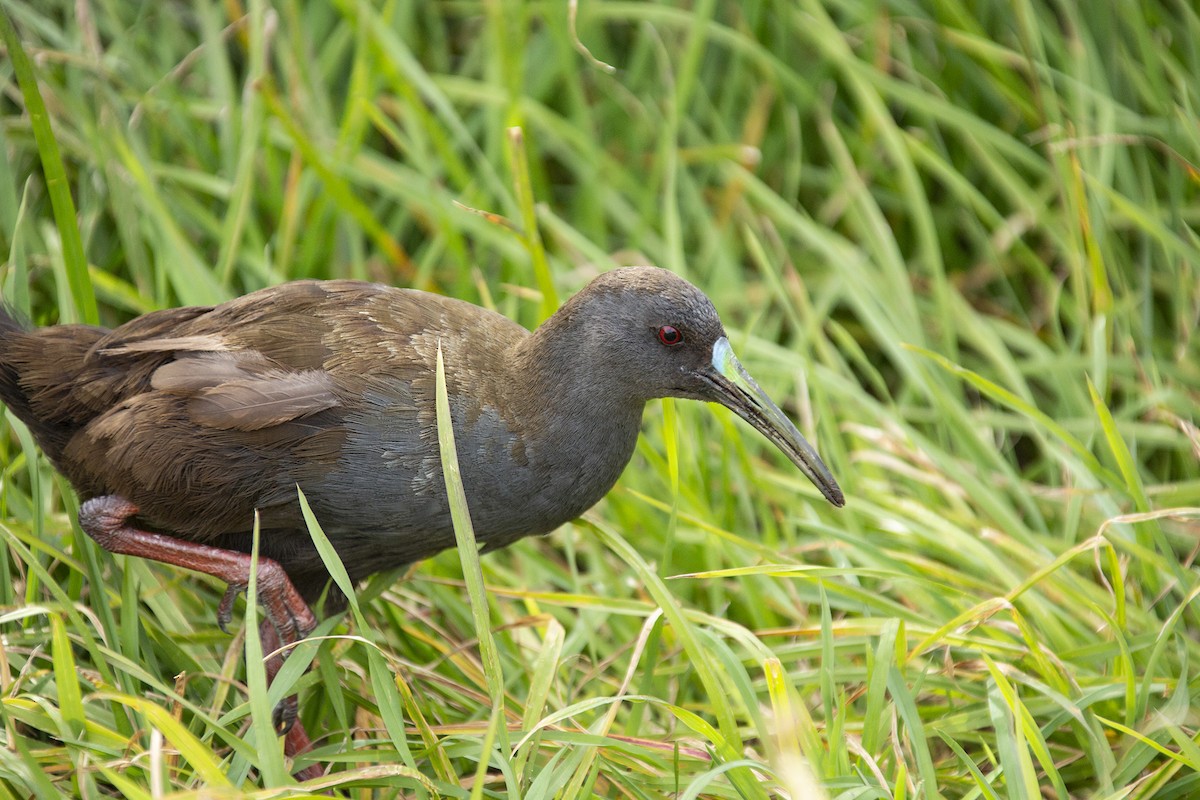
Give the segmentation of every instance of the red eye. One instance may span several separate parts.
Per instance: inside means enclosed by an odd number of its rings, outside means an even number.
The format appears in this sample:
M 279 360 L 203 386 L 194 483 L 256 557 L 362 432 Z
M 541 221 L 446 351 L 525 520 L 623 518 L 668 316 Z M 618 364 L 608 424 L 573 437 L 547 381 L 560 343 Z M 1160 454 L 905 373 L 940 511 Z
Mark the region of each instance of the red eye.
M 676 328 L 670 325 L 666 325 L 658 328 L 657 333 L 660 342 L 664 345 L 673 347 L 683 343 L 683 334 Z

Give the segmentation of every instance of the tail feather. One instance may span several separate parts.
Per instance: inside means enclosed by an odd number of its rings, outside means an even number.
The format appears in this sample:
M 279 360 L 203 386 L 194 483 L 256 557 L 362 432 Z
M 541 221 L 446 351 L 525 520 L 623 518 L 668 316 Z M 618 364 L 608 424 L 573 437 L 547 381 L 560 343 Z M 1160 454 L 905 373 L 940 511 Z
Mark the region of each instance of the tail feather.
M 18 418 L 24 420 L 28 413 L 28 404 L 20 387 L 20 378 L 17 366 L 13 362 L 9 354 L 18 338 L 28 334 L 27 328 L 17 318 L 13 311 L 0 303 L 0 402 L 9 407 Z
M 81 389 L 79 377 L 86 369 L 85 362 L 95 343 L 108 332 L 105 328 L 79 325 L 70 325 L 31 329 L 22 324 L 11 310 L 0 305 L 0 399 L 30 430 L 35 440 L 50 459 L 57 462 L 67 443 L 75 433 L 95 416 L 97 409 L 70 396 Z

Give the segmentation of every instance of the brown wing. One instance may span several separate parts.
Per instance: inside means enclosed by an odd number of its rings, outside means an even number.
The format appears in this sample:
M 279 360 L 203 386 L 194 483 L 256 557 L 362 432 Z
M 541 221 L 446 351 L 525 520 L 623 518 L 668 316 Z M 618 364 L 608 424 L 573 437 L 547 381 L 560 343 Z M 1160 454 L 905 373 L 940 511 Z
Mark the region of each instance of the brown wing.
M 147 315 L 110 332 L 91 345 L 68 392 L 69 399 L 96 410 L 67 441 L 57 464 L 84 496 L 119 493 L 139 505 L 147 522 L 186 538 L 207 539 L 224 532 L 250 529 L 256 508 L 268 508 L 295 500 L 295 483 L 326 469 L 336 460 L 343 437 L 341 400 L 332 375 L 322 367 L 327 351 L 324 340 L 330 329 L 320 308 L 329 298 L 324 284 L 309 282 L 273 287 L 210 309 L 179 309 Z

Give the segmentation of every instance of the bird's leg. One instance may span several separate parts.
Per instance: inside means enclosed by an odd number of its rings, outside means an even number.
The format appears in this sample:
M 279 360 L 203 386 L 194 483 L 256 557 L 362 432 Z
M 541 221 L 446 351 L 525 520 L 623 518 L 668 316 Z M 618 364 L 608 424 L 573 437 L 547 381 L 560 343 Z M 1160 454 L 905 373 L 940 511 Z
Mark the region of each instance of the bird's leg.
M 139 513 L 137 506 L 120 496 L 108 495 L 87 500 L 81 508 L 79 518 L 81 528 L 102 547 L 112 553 L 141 557 L 197 571 L 225 581 L 231 585 L 218 608 L 218 622 L 224 627 L 231 615 L 233 598 L 248 585 L 252 558 L 247 554 L 187 541 L 138 529 L 127 524 L 129 518 Z M 293 645 L 309 634 L 317 624 L 311 609 L 295 589 L 280 563 L 268 558 L 259 558 L 257 573 L 258 596 L 266 611 L 266 618 L 260 629 L 264 651 L 270 652 L 284 645 Z M 302 727 L 295 723 L 297 708 L 296 697 L 285 698 L 275 712 L 277 729 L 288 736 L 287 742 L 297 747 L 308 747 L 309 740 Z M 282 658 L 277 656 L 267 662 L 268 678 L 273 678 L 282 664 Z
M 247 554 L 178 539 L 170 536 L 142 531 L 125 523 L 139 511 L 134 504 L 116 495 L 106 495 L 86 501 L 81 508 L 79 517 L 81 528 L 103 548 L 114 553 L 145 558 L 193 570 L 216 577 L 230 584 L 233 595 L 248 584 L 252 558 Z M 311 610 L 295 589 L 283 568 L 271 558 L 260 558 L 258 564 L 258 593 L 269 618 L 279 632 L 281 642 L 286 645 L 294 644 L 310 633 L 318 624 Z M 233 597 L 228 592 L 218 608 L 219 615 L 230 613 Z

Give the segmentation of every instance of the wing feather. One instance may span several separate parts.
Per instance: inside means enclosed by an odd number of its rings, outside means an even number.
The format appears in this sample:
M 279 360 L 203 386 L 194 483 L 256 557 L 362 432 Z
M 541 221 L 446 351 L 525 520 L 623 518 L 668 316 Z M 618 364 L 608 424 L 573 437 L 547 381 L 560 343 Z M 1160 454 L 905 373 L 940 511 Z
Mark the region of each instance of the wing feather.
M 191 336 L 156 338 L 137 341 L 132 341 L 110 346 L 103 346 L 100 350 L 100 354 L 112 356 L 142 353 L 186 351 L 201 352 L 211 352 L 226 351 L 230 349 L 226 341 L 217 335 L 195 335 Z
M 333 378 L 323 370 L 288 370 L 273 366 L 259 354 L 252 351 L 235 352 L 209 352 L 179 358 L 157 369 L 152 378 L 152 388 L 169 393 L 189 395 L 188 412 L 194 422 L 215 429 L 253 431 L 281 425 L 340 405 Z

